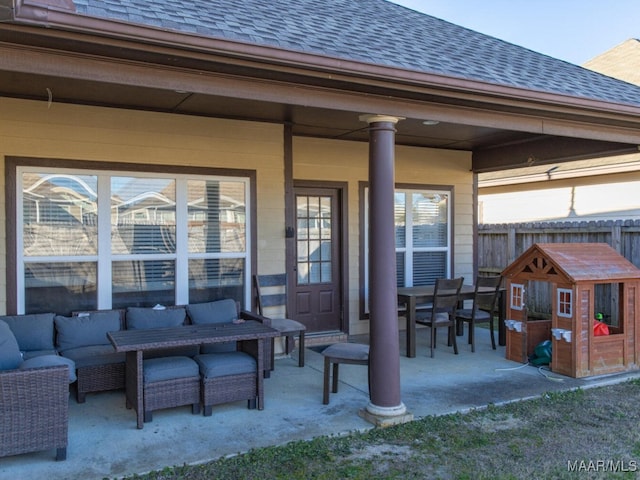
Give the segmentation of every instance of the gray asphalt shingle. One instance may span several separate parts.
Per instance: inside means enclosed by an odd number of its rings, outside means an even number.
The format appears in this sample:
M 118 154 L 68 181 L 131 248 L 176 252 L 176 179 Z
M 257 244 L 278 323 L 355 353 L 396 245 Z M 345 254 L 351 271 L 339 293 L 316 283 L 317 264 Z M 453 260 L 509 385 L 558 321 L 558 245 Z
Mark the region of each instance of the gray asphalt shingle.
M 221 38 L 394 67 L 527 89 L 640 106 L 640 88 L 577 66 L 383 0 L 165 0 L 74 0 L 79 14 L 130 22 L 214 38 Z

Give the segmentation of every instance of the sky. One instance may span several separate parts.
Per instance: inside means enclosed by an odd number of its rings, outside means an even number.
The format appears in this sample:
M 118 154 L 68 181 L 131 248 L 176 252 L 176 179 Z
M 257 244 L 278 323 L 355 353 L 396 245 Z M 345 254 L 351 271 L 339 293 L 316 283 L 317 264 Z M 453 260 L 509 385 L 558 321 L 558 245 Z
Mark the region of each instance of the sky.
M 580 65 L 631 38 L 640 38 L 640 0 L 390 0 L 393 2 L 430 15 L 550 56 Z

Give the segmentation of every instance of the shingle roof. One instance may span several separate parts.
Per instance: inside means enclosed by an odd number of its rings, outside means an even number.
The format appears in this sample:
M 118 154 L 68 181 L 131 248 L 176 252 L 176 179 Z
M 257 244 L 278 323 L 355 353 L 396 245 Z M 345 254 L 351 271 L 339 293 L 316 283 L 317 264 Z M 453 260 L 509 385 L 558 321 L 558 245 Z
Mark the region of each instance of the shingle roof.
M 79 14 L 118 20 L 209 37 L 239 41 L 417 71 L 540 91 L 626 104 L 640 105 L 640 88 L 577 66 L 383 0 L 164 0 L 74 0 Z

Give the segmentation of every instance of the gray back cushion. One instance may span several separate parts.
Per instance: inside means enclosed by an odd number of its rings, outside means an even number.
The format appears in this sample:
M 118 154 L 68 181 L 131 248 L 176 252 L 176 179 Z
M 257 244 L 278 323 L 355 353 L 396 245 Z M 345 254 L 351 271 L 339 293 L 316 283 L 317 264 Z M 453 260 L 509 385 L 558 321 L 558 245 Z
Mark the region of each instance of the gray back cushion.
M 198 324 L 230 323 L 238 318 L 237 307 L 236 301 L 231 299 L 224 299 L 216 301 L 204 303 L 187 305 L 187 310 L 192 323 Z M 201 353 L 212 353 L 231 352 L 237 350 L 236 342 L 226 342 L 206 345 L 201 345 Z
M 93 312 L 87 314 L 73 317 L 55 316 L 55 322 L 57 333 L 57 344 L 60 350 L 63 351 L 70 349 L 94 345 L 110 345 L 106 332 L 116 331 L 120 330 L 120 312 L 116 310 L 107 310 L 109 311 Z
M 14 335 L 8 324 L 0 319 L 0 370 L 12 370 L 18 368 L 22 363 L 22 358 L 18 344 Z
M 171 327 L 183 325 L 186 318 L 186 311 L 184 307 L 160 309 L 137 307 L 127 307 L 126 319 L 127 329 L 147 329 L 154 328 Z
M 41 314 L 32 314 L 9 316 L 1 316 L 0 319 L 6 322 L 13 332 L 15 336 L 21 351 L 46 350 L 54 350 L 54 313 L 43 313 Z
M 222 323 L 230 323 L 238 318 L 237 305 L 235 300 L 229 299 L 224 299 L 216 301 L 204 303 L 187 305 L 187 310 L 193 324 Z

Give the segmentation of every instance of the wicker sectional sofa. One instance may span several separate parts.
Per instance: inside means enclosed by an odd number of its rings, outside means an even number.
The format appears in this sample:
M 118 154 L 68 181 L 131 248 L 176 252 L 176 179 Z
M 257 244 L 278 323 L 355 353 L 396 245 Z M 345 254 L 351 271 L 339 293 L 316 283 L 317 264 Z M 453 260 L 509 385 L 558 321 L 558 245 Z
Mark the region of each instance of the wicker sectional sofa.
M 223 305 L 230 300 L 220 300 L 203 304 L 166 307 L 167 315 L 151 315 L 153 308 L 131 307 L 124 309 L 76 312 L 69 317 L 49 313 L 8 316 L 0 316 L 0 320 L 5 320 L 14 332 L 24 359 L 45 355 L 59 355 L 75 362 L 77 380 L 75 386 L 77 403 L 85 403 L 87 393 L 123 389 L 125 385 L 125 354 L 115 352 L 106 335 L 110 331 L 115 331 L 127 328 L 144 328 L 176 326 L 176 317 L 180 319 L 177 323 L 191 324 L 194 312 L 209 311 L 210 316 L 219 309 L 217 304 Z M 235 318 L 257 320 L 270 326 L 270 319 L 247 311 L 240 310 L 236 302 L 236 315 L 213 319 L 220 322 L 231 321 Z M 177 355 L 186 355 L 192 357 L 200 353 L 210 353 L 213 347 L 204 346 L 201 352 L 197 349 L 188 351 L 180 350 L 168 352 L 159 351 L 154 356 Z M 267 378 L 272 368 L 270 342 L 265 345 L 264 374 Z
M 75 383 L 77 403 L 84 403 L 87 393 L 125 388 L 125 355 L 116 352 L 108 340 L 107 333 L 124 329 L 137 329 L 176 326 L 193 323 L 226 323 L 237 319 L 256 320 L 270 326 L 270 319 L 245 311 L 240 311 L 237 302 L 228 299 L 202 304 L 156 308 L 132 307 L 128 309 L 79 312 L 67 317 L 52 313 L 0 316 L 0 457 L 55 448 L 57 460 L 65 460 L 67 452 L 69 385 Z M 192 403 L 196 414 L 201 404 L 205 406 L 205 414 L 210 415 L 213 404 L 247 399 L 249 408 L 255 408 L 256 382 L 258 375 L 267 376 L 272 369 L 270 341 L 264 347 L 264 372 L 257 372 L 257 346 L 250 342 L 242 345 L 218 344 L 159 350 L 145 358 L 145 362 L 157 358 L 174 367 L 171 357 L 191 357 L 196 368 L 196 385 L 187 403 Z M 178 401 L 164 393 L 148 397 L 159 401 L 145 406 L 145 416 L 151 421 L 151 410 L 186 404 L 182 399 Z M 171 387 L 172 395 L 184 396 L 185 389 Z M 164 390 L 172 382 L 159 382 Z M 156 383 L 147 386 L 152 390 Z

